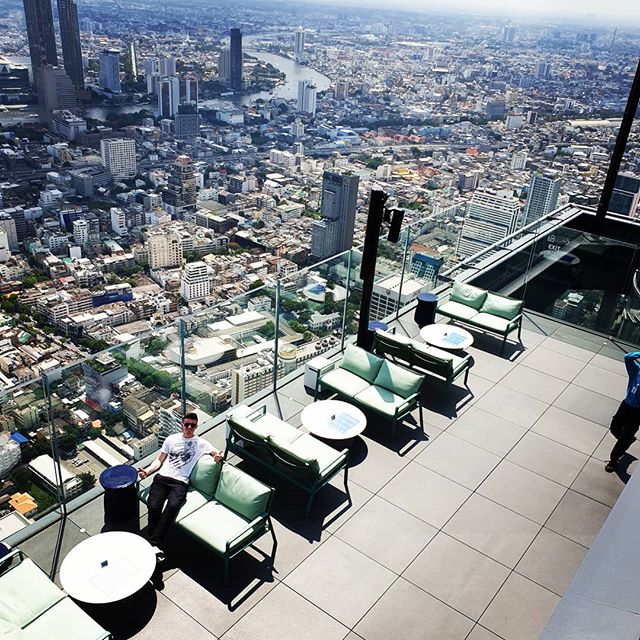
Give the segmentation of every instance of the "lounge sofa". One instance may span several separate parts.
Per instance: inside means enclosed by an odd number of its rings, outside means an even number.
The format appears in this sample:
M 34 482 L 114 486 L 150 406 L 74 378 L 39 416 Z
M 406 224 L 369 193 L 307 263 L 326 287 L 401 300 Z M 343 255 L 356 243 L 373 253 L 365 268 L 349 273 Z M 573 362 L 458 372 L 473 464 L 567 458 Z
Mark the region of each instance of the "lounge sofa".
M 518 331 L 518 341 L 521 342 L 521 331 L 523 302 L 509 297 L 500 295 L 465 283 L 454 282 L 448 301 L 437 305 L 437 313 L 490 333 L 503 337 L 501 352 L 503 352 L 508 335 L 514 331 Z
M 374 350 L 376 354 L 390 359 L 405 365 L 412 369 L 419 369 L 418 373 L 424 372 L 433 377 L 451 383 L 464 373 L 464 384 L 467 385 L 469 370 L 474 360 L 467 353 L 463 356 L 451 353 L 416 340 L 390 331 L 377 330 L 374 339 Z
M 425 379 L 424 375 L 412 372 L 388 360 L 368 352 L 354 345 L 348 345 L 340 362 L 330 364 L 318 371 L 315 390 L 315 400 L 317 400 L 320 390 L 330 390 L 341 398 L 360 407 L 383 417 L 391 422 L 391 438 L 395 435 L 397 423 L 413 411 L 415 407 L 419 407 L 421 428 L 423 428 L 422 406 L 420 401 L 421 389 Z
M 0 638 L 10 640 L 108 640 L 112 635 L 102 628 L 55 585 L 40 568 L 19 549 L 11 551 L 0 560 Z
M 270 532 L 273 540 L 272 563 L 275 557 L 277 542 L 269 514 L 274 490 L 241 470 L 226 462 L 215 462 L 210 455 L 200 457 L 191 474 L 185 502 L 178 514 L 175 525 L 190 535 L 223 559 L 224 563 L 224 582 L 227 583 L 229 560 L 241 552 L 264 534 Z M 147 504 L 151 483 L 138 490 L 139 498 Z
M 310 435 L 299 430 L 267 412 L 265 406 L 255 409 L 242 404 L 228 414 L 227 420 L 228 426 L 226 450 L 263 464 L 309 494 L 304 515 L 309 514 L 315 494 L 343 469 L 344 471 L 344 486 L 349 502 L 351 502 L 348 486 L 348 449 L 338 451 Z

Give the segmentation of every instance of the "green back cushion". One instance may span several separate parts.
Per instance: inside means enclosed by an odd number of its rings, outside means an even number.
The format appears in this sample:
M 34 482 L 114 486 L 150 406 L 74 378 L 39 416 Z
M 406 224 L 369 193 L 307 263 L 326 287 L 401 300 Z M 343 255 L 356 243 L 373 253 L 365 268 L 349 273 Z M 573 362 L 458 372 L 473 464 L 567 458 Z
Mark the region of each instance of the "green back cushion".
M 413 373 L 388 361 L 384 361 L 380 368 L 380 370 L 374 381 L 374 384 L 384 388 L 403 398 L 407 398 L 415 393 L 419 390 L 424 379 L 424 376 Z
M 523 304 L 523 302 L 502 296 L 489 292 L 480 310 L 483 313 L 487 313 L 501 317 L 508 320 L 511 320 L 521 313 Z
M 384 360 L 354 345 L 348 345 L 345 350 L 342 362 L 340 363 L 340 367 L 372 383 L 376 377 Z
M 431 347 L 424 345 L 416 344 L 412 345 L 413 357 L 413 364 L 439 375 L 448 376 L 453 372 L 452 357 L 447 358 L 436 355 L 430 351 Z
M 269 440 L 270 445 L 274 453 L 287 462 L 298 467 L 299 474 L 312 476 L 319 473 L 319 465 L 317 460 L 313 453 L 308 451 L 302 446 L 296 446 L 296 441 L 291 443 L 281 438 L 271 436 Z
M 221 503 L 247 519 L 252 520 L 266 511 L 271 489 L 244 472 L 230 464 L 225 463 L 222 467 L 218 484 L 215 494 L 215 499 Z
M 190 484 L 199 491 L 209 497 L 213 497 L 215 493 L 222 465 L 222 462 L 215 462 L 211 455 L 205 454 L 197 462 L 190 475 Z
M 450 296 L 450 300 L 456 302 L 466 305 L 478 310 L 481 308 L 487 296 L 487 292 L 484 290 L 465 283 L 454 282 Z
M 247 416 L 241 416 L 230 414 L 228 417 L 229 423 L 240 438 L 256 441 L 259 440 L 266 440 L 270 432 L 268 428 L 260 425 L 260 417 L 254 421 L 250 420 Z

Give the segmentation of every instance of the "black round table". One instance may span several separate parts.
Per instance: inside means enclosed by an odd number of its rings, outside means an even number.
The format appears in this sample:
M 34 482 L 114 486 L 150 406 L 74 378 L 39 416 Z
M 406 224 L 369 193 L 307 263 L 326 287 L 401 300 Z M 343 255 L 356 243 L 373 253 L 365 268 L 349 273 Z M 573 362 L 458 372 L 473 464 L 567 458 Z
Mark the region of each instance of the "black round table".
M 414 319 L 417 325 L 421 328 L 427 325 L 434 323 L 435 319 L 438 298 L 435 294 L 429 293 L 422 293 L 417 296 L 417 305 L 415 310 Z
M 121 522 L 130 520 L 136 517 L 138 512 L 138 502 L 136 490 L 137 470 L 133 467 L 126 465 L 117 465 L 107 469 L 100 474 L 99 482 L 104 489 L 104 511 L 106 520 Z

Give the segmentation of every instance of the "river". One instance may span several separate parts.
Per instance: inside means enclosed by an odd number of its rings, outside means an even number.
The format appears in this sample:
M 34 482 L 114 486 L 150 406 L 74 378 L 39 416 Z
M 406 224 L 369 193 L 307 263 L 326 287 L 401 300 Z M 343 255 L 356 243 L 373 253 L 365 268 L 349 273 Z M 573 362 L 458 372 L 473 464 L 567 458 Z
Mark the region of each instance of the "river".
M 250 55 L 273 65 L 286 75 L 285 82 L 275 87 L 273 91 L 267 91 L 251 94 L 234 95 L 223 98 L 199 101 L 199 107 L 204 108 L 214 108 L 225 104 L 232 103 L 238 106 L 250 105 L 259 99 L 267 100 L 274 98 L 295 99 L 297 95 L 298 80 L 310 80 L 315 83 L 319 91 L 325 90 L 330 86 L 331 80 L 326 76 L 305 65 L 300 64 L 289 58 L 250 48 L 253 43 L 258 36 L 249 36 L 244 38 L 244 51 Z M 143 109 L 154 111 L 157 103 L 152 102 L 148 104 L 134 105 L 124 105 L 101 107 L 89 107 L 83 112 L 86 117 L 105 121 L 108 114 L 134 113 Z M 35 122 L 36 107 L 28 107 L 23 111 L 0 112 L 0 124 L 18 124 L 22 122 Z M 29 57 L 9 56 L 4 56 L 8 61 L 31 66 Z

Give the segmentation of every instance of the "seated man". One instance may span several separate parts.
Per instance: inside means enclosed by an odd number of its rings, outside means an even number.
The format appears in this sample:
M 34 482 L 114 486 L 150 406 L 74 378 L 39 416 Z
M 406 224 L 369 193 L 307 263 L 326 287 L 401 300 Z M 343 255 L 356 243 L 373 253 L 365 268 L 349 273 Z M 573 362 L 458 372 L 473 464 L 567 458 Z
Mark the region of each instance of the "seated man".
M 212 455 L 217 463 L 224 456 L 207 441 L 195 435 L 198 422 L 197 414 L 191 412 L 184 415 L 182 422 L 182 432 L 167 437 L 156 459 L 146 468 L 138 468 L 140 479 L 144 479 L 159 469 L 159 473 L 154 478 L 148 498 L 148 540 L 154 547 L 159 561 L 163 560 L 162 544 L 170 526 L 184 503 L 191 472 L 200 457 L 206 454 Z

